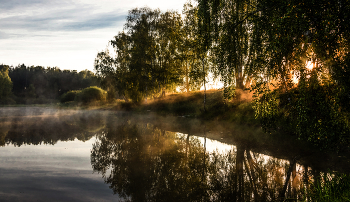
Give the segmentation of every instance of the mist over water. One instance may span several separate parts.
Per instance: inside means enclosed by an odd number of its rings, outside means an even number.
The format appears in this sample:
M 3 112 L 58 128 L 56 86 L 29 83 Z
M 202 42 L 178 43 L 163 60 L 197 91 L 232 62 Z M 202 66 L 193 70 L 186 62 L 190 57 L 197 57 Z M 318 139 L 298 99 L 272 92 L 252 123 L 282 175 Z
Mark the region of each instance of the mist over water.
M 2 201 L 26 200 L 31 201 L 116 201 L 120 200 L 141 201 L 167 201 L 176 199 L 181 201 L 248 201 L 252 200 L 275 201 L 281 197 L 280 192 L 284 191 L 286 197 L 303 198 L 303 190 L 317 178 L 327 176 L 326 173 L 335 170 L 339 172 L 349 172 L 349 160 L 343 156 L 339 156 L 320 154 L 306 148 L 296 148 L 296 143 L 281 140 L 276 142 L 254 130 L 244 129 L 218 122 L 208 122 L 180 117 L 134 114 L 123 112 L 114 112 L 99 110 L 67 110 L 39 107 L 0 108 L 0 196 Z M 287 170 L 293 172 L 288 180 Z M 289 188 L 283 191 L 285 183 Z

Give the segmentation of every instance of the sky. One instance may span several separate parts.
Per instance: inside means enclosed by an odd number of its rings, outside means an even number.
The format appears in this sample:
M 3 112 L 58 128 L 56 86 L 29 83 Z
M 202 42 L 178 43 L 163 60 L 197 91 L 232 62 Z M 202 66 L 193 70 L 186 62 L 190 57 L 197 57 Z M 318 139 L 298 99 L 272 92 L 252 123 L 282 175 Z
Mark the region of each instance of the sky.
M 123 29 L 128 11 L 134 8 L 147 6 L 153 9 L 159 8 L 161 11 L 176 10 L 181 13 L 185 0 L 80 0 L 0 0 L 0 64 L 16 66 L 20 64 L 24 64 L 28 66 L 58 67 L 63 70 L 65 69 L 81 71 L 86 69 L 93 71 L 94 60 L 98 52 L 105 50 L 109 41 Z

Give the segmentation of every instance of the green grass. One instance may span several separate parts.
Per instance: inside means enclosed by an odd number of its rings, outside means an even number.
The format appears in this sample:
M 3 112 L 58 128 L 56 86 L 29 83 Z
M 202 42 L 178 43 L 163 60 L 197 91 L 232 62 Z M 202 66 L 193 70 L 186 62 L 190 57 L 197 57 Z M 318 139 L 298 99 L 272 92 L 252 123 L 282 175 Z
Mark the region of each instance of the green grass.
M 326 174 L 322 177 L 320 177 L 312 184 L 307 192 L 309 194 L 305 194 L 305 199 L 309 197 L 312 201 L 325 202 L 350 201 L 350 175 L 348 174 L 340 174 L 337 173 L 333 174 Z

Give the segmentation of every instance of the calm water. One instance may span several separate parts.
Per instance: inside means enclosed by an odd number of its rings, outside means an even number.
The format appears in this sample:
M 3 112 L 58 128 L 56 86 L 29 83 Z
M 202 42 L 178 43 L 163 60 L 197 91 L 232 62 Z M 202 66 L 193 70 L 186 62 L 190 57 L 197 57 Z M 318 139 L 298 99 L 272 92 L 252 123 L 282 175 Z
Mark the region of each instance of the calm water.
M 293 142 L 287 139 L 277 139 L 251 128 L 245 128 L 213 122 L 202 122 L 181 117 L 161 117 L 153 115 L 131 115 L 127 113 L 98 111 L 60 110 L 30 107 L 32 108 L 4 108 L 0 110 L 0 201 L 275 201 L 282 197 L 298 199 L 303 198 L 303 191 L 315 178 L 324 177 L 332 178 L 328 171 L 349 172 L 349 161 L 345 154 L 323 154 L 297 142 Z

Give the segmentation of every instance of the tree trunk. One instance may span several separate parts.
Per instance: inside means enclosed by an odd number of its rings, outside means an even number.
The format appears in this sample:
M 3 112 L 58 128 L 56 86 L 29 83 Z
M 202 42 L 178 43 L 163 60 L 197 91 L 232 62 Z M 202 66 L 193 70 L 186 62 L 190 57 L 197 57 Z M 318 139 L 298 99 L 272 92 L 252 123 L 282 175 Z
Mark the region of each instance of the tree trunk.
M 186 76 L 186 85 L 185 83 L 186 87 L 186 91 L 188 94 L 189 90 L 189 81 L 188 68 L 187 55 L 186 56 L 186 68 L 185 72 Z
M 204 59 L 202 59 L 203 67 L 203 74 L 204 88 L 204 103 L 203 101 L 204 105 L 204 112 L 206 112 L 206 83 L 205 74 L 205 70 Z
M 236 166 L 237 186 L 237 201 L 244 201 L 244 172 L 243 168 L 244 160 L 244 150 L 241 146 L 237 146 Z
M 288 185 L 290 180 L 290 177 L 294 167 L 295 167 L 296 162 L 296 158 L 295 158 L 291 161 L 290 162 L 290 166 L 288 172 L 287 170 L 287 174 L 283 188 L 280 192 L 279 196 L 280 200 L 280 201 L 284 201 L 285 197 L 285 195 L 287 188 Z

